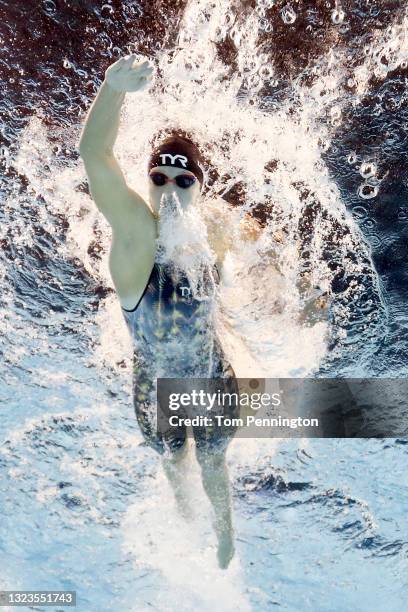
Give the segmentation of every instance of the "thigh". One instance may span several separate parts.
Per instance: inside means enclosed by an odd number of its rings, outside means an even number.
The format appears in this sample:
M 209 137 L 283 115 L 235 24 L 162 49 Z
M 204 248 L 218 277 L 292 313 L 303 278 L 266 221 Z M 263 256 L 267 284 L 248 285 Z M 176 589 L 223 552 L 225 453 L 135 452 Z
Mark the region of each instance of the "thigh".
M 136 418 L 142 434 L 147 444 L 161 454 L 168 452 L 175 452 L 183 446 L 186 440 L 186 428 L 182 426 L 164 428 L 158 425 L 158 412 L 163 411 L 164 415 L 168 413 L 165 406 L 161 406 L 157 401 L 156 380 L 153 374 L 149 368 L 141 364 L 140 360 L 135 359 L 134 367 L 133 388 L 133 399 Z
M 221 402 L 216 402 L 213 409 L 209 414 L 213 414 L 211 424 L 207 426 L 194 427 L 193 430 L 197 449 L 223 453 L 234 436 L 238 428 L 236 421 L 239 417 L 240 413 L 239 400 L 239 389 L 233 368 L 227 362 L 223 361 L 216 367 L 214 378 L 209 380 L 209 388 L 210 392 L 215 393 L 220 397 Z M 215 415 L 221 418 L 216 419 Z

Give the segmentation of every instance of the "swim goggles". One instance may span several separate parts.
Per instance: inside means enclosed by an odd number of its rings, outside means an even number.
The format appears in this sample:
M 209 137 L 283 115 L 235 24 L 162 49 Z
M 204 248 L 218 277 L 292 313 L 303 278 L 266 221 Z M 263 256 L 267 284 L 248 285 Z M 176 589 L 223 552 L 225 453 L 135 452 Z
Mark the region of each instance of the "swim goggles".
M 179 187 L 184 189 L 188 188 L 196 182 L 196 177 L 191 175 L 183 174 L 178 175 L 173 179 L 169 178 L 168 176 L 163 173 L 155 171 L 149 174 L 149 176 L 153 183 L 157 186 L 162 186 L 169 182 L 175 183 Z

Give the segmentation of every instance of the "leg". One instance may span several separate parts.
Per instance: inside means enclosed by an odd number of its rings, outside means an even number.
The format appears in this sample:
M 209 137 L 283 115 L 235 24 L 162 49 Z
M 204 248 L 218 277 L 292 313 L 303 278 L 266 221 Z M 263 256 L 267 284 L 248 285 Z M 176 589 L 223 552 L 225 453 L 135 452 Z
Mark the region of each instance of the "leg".
M 191 520 L 193 516 L 193 512 L 186 485 L 187 470 L 186 469 L 188 453 L 188 444 L 187 440 L 182 447 L 168 454 L 164 454 L 162 457 L 162 463 L 164 471 L 173 490 L 178 510 L 185 520 Z
M 147 444 L 158 452 L 162 457 L 163 468 L 174 494 L 178 509 L 184 518 L 191 518 L 192 512 L 186 492 L 185 484 L 186 480 L 185 459 L 187 454 L 188 446 L 186 439 L 186 430 L 184 426 L 174 427 L 167 430 L 159 430 L 157 421 L 159 412 L 162 408 L 158 402 L 157 409 L 156 423 L 154 423 L 153 415 L 155 398 L 153 382 L 153 378 L 146 368 L 139 367 L 135 368 L 134 387 L 134 394 L 133 398 L 136 417 L 142 434 Z
M 215 530 L 218 542 L 218 549 L 217 554 L 219 566 L 223 569 L 227 568 L 234 554 L 234 543 L 231 510 L 231 503 L 228 471 L 226 463 L 226 454 L 227 446 L 236 432 L 237 426 L 226 426 L 222 424 L 202 428 L 198 427 L 194 428 L 194 434 L 196 445 L 196 456 L 201 469 L 203 487 L 212 505 L 215 515 Z M 214 371 L 214 377 L 206 390 L 212 392 L 219 390 L 224 393 L 232 394 L 232 398 L 239 393 L 239 389 L 232 366 L 220 355 L 219 361 Z M 239 416 L 239 405 L 232 399 L 224 404 L 215 407 L 214 413 L 232 419 Z
M 211 503 L 215 513 L 215 530 L 218 542 L 218 549 L 217 554 L 219 566 L 223 569 L 227 568 L 234 554 L 233 527 L 232 528 L 231 505 L 228 472 L 225 459 L 225 449 L 214 451 L 209 447 L 200 449 L 197 445 L 196 450 L 196 456 L 201 469 L 203 487 Z

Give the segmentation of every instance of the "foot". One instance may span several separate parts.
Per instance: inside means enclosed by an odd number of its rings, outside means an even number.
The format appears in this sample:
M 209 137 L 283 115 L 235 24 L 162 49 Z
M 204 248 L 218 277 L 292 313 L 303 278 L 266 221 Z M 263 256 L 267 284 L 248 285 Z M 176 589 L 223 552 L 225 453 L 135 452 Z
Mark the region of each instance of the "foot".
M 219 567 L 222 569 L 226 569 L 229 565 L 234 555 L 235 551 L 233 537 L 231 531 L 226 531 L 228 532 L 223 533 L 218 536 L 218 546 L 217 555 Z

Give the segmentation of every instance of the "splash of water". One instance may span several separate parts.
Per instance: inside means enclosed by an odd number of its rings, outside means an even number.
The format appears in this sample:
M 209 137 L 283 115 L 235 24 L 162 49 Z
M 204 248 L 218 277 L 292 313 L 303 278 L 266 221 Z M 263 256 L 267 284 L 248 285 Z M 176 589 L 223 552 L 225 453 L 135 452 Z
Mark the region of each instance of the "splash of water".
M 209 244 L 206 225 L 200 214 L 199 210 L 193 205 L 184 210 L 175 192 L 171 194 L 163 194 L 160 207 L 160 215 L 158 225 L 157 250 L 156 258 L 159 263 L 168 265 L 175 275 L 183 273 L 187 276 L 194 298 L 198 300 L 207 299 L 215 293 L 215 281 L 213 269 L 216 258 Z
M 262 112 L 252 99 L 272 77 L 272 65 L 258 47 L 259 17 L 256 13 L 237 14 L 228 2 L 220 2 L 215 9 L 207 0 L 197 0 L 187 5 L 181 25 L 176 49 L 170 54 L 158 53 L 156 59 L 159 75 L 152 90 L 136 100 L 128 96 L 126 102 L 126 112 L 117 153 L 135 187 L 141 190 L 145 181 L 143 165 L 139 162 L 149 153 L 149 135 L 171 127 L 179 127 L 192 133 L 217 176 L 206 183 L 205 203 L 217 202 L 213 214 L 227 220 L 223 227 L 225 235 L 236 233 L 236 215 L 223 215 L 228 208 L 226 200 L 239 205 L 239 217 L 259 209 L 266 220 L 262 236 L 252 245 L 239 240 L 231 247 L 225 273 L 233 290 L 222 293 L 224 312 L 235 310 L 220 331 L 226 350 L 243 376 L 245 369 L 268 375 L 300 375 L 315 370 L 326 356 L 328 344 L 339 343 L 347 336 L 350 304 L 367 292 L 367 282 L 378 308 L 380 293 L 367 248 L 322 160 L 323 142 L 328 146 L 332 138 L 331 132 L 342 120 L 342 100 L 335 93 L 343 79 L 344 68 L 333 49 L 321 62 L 318 81 L 309 89 L 299 79 L 292 83 L 301 106 L 293 113 L 293 97 L 282 103 L 276 113 Z M 216 52 L 215 42 L 225 40 L 230 35 L 236 45 L 235 73 L 231 74 Z M 333 284 L 340 268 L 344 277 L 359 278 L 343 292 L 333 291 Z M 319 298 L 324 295 L 333 302 L 331 316 L 335 323 L 329 331 L 328 317 L 319 312 Z M 332 120 L 327 124 L 321 121 L 327 111 Z M 336 267 L 327 258 L 335 251 Z M 243 98 L 241 93 L 244 86 L 252 93 Z M 371 186 L 370 197 L 375 196 L 377 187 Z M 233 195 L 239 189 L 244 195 L 239 199 Z M 239 367 L 237 363 L 237 346 L 241 355 Z M 128 152 L 137 149 L 137 158 Z M 305 310 L 314 316 L 305 318 Z
M 333 299 L 331 335 L 340 342 L 349 334 L 350 304 L 361 300 L 369 279 L 372 302 L 377 308 L 379 291 L 370 262 L 370 255 L 357 227 L 347 212 L 337 187 L 330 179 L 322 159 L 322 142 L 330 143 L 332 125 L 319 121 L 329 107 L 336 121 L 341 121 L 342 103 L 334 95 L 342 80 L 343 65 L 333 50 L 320 64 L 318 81 L 308 90 L 299 78 L 293 84 L 301 104 L 296 114 L 288 112 L 293 100 L 289 99 L 274 113 L 260 111 L 249 95 L 243 98 L 240 93 L 248 78 L 255 78 L 262 84 L 272 79 L 267 55 L 257 48 L 260 15 L 249 14 L 239 21 L 235 11 L 226 0 L 210 12 L 207 0 L 188 3 L 180 28 L 178 47 L 171 53 L 158 52 L 155 59 L 159 72 L 152 90 L 127 97 L 116 152 L 130 185 L 147 200 L 147 184 L 143 160 L 149 152 L 151 134 L 175 125 L 193 133 L 203 152 L 217 171 L 215 178 L 208 173 L 203 205 L 220 224 L 225 235 L 236 236 L 238 219 L 259 209 L 264 220 L 262 235 L 254 241 L 235 240 L 225 261 L 224 276 L 228 281 L 221 295 L 222 308 L 226 316 L 218 329 L 226 350 L 241 375 L 304 374 L 317 368 L 326 354 L 329 332 L 327 317 L 317 316 L 312 324 L 302 314 L 323 294 Z M 39 212 L 51 229 L 52 221 L 46 214 L 48 206 L 64 216 L 69 222 L 66 244 L 58 247 L 67 255 L 79 257 L 88 273 L 105 286 L 112 286 L 108 270 L 109 228 L 88 197 L 80 188 L 84 178 L 82 166 L 54 168 L 52 154 L 48 155 L 49 173 L 43 170 L 44 152 L 51 149 L 39 125 L 39 118 L 34 117 L 24 133 L 16 166 L 26 173 L 32 190 L 47 203 Z M 230 34 L 240 39 L 236 57 L 237 72 L 231 76 L 215 50 L 214 40 L 223 40 Z M 343 275 L 357 279 L 344 290 L 333 294 L 333 281 L 340 267 Z M 212 254 L 207 250 L 204 230 L 193 224 L 200 239 L 204 260 L 210 264 Z M 366 176 L 361 198 L 375 197 L 379 186 L 366 183 L 374 178 Z M 119 320 L 111 299 L 104 306 L 110 309 L 108 319 Z M 185 226 L 182 231 L 172 233 L 182 242 L 191 238 Z M 336 267 L 331 266 L 327 255 L 336 250 Z M 200 276 L 196 270 L 190 279 L 197 290 Z M 92 257 L 91 243 L 97 244 L 99 257 Z M 42 143 L 36 159 L 31 144 Z M 258 88 L 254 82 L 250 86 L 253 96 Z M 375 327 L 375 317 L 371 317 L 370 324 Z

